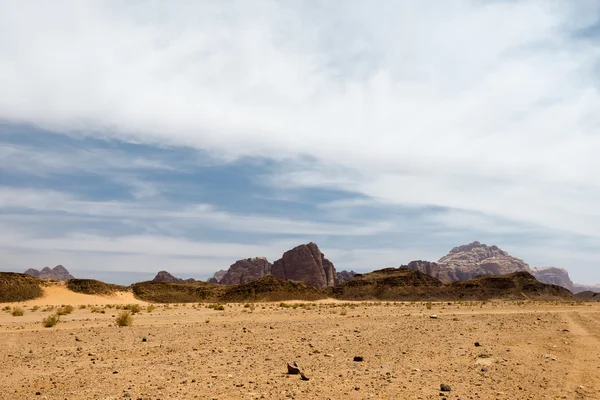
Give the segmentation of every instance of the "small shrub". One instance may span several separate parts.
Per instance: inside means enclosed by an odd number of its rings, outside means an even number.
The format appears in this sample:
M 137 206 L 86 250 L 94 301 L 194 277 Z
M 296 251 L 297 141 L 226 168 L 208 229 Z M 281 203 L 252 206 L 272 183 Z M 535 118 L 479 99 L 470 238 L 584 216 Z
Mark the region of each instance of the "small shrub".
M 87 307 L 87 306 L 82 304 L 82 305 L 79 306 L 79 309 L 86 309 Z
M 135 314 L 141 312 L 141 306 L 138 304 L 130 304 L 126 305 L 122 308 L 125 310 L 131 311 L 132 314 Z
M 2 311 L 10 312 L 11 308 L 10 306 L 6 306 L 2 308 Z
M 44 327 L 48 328 L 53 327 L 59 322 L 60 318 L 61 317 L 57 314 L 53 314 L 43 319 L 42 323 Z
M 11 312 L 12 316 L 22 316 L 24 315 L 24 311 L 23 308 L 19 307 L 14 307 Z
M 127 326 L 131 326 L 133 321 L 132 313 L 129 311 L 124 311 L 120 312 L 115 321 L 117 326 L 122 327 Z
M 153 305 L 151 304 L 147 306 L 147 309 L 146 309 L 148 313 L 154 312 L 153 311 L 157 308 Z
M 432 304 L 431 302 L 427 302 L 426 305 L 427 310 L 431 310 L 432 308 Z
M 343 309 L 340 311 L 340 315 L 344 316 L 347 315 L 347 310 L 345 309 Z
M 70 314 L 74 311 L 74 307 L 70 305 L 60 307 L 57 311 L 57 314 L 60 315 L 65 315 Z
M 40 307 L 36 305 L 37 306 L 32 307 L 31 311 L 32 311 L 34 312 L 39 310 L 40 308 Z
M 244 308 L 249 308 L 252 306 L 248 303 L 246 303 L 245 305 L 244 303 Z

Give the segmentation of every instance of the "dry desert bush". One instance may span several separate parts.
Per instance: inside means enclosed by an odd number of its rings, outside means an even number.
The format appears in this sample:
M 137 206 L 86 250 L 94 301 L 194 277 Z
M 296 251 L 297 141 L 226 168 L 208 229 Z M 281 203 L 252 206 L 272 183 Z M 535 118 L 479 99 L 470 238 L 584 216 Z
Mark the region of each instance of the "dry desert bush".
M 122 327 L 127 326 L 131 326 L 133 321 L 132 313 L 129 311 L 121 311 L 117 317 L 116 318 L 115 322 L 117 326 Z

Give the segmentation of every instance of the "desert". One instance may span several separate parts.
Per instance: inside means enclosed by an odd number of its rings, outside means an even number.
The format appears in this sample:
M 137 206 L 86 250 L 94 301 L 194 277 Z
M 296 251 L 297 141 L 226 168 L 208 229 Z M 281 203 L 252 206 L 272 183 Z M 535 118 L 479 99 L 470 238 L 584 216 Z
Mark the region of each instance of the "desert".
M 513 300 L 465 301 L 346 301 L 329 298 L 312 301 L 154 304 L 136 299 L 131 292 L 118 292 L 107 295 L 92 295 L 72 292 L 63 282 L 49 282 L 43 289 L 43 296 L 32 300 L 0 304 L 0 364 L 0 399 L 284 399 L 596 399 L 600 396 L 600 302 Z M 68 304 L 73 308 L 54 326 L 46 329 L 40 321 Z M 114 321 L 124 309 L 138 309 L 131 316 L 131 325 L 119 327 Z M 288 374 L 287 364 L 294 362 L 300 366 L 306 381 L 300 375 Z M 23 316 L 12 316 L 11 310 L 23 309 Z

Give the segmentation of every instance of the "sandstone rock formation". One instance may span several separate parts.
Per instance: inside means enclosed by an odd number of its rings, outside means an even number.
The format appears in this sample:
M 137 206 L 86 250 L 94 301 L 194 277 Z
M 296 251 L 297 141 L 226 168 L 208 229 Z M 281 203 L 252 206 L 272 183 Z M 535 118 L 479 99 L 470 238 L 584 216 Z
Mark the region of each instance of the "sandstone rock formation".
M 316 244 L 311 242 L 311 243 L 298 246 L 284 253 L 281 259 L 277 260 L 272 267 L 272 275 L 276 278 L 282 280 L 288 279 L 305 282 L 310 285 L 318 288 L 331 287 L 335 286 L 335 269 L 332 263 L 327 259 L 323 255 Z
M 178 278 L 166 271 L 159 271 L 153 280 L 155 282 L 175 283 L 190 282 L 194 282 L 196 281 L 192 278 L 183 280 L 185 279 Z
M 345 283 L 351 280 L 355 277 L 356 273 L 354 271 L 350 271 L 342 270 L 344 271 L 336 272 L 335 277 L 335 285 L 340 285 Z
M 272 264 L 264 257 L 256 257 L 236 261 L 223 276 L 219 283 L 227 285 L 236 285 L 256 280 L 264 277 L 265 276 L 271 275 Z
M 532 272 L 531 268 L 522 260 L 510 255 L 496 246 L 487 246 L 476 241 L 472 243 L 454 248 L 437 262 L 415 261 L 409 263 L 408 268 L 422 272 L 446 282 L 465 280 L 473 278 L 477 276 L 494 275 L 503 275 L 520 271 Z
M 74 278 L 69 272 L 66 268 L 61 265 L 57 265 L 57 266 L 53 268 L 45 267 L 40 271 L 31 268 L 25 271 L 25 274 L 31 275 L 38 278 L 43 279 L 51 279 L 59 281 L 66 281 Z
M 562 268 L 554 267 L 535 267 L 532 272 L 536 279 L 543 283 L 550 284 L 558 285 L 563 287 L 573 292 L 574 290 L 574 285 L 569 276 L 568 271 Z

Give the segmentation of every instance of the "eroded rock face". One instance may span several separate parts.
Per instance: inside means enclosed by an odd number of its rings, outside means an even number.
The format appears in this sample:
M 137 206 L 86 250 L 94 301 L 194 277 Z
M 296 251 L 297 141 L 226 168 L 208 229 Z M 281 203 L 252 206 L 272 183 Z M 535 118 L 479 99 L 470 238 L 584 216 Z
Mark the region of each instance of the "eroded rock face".
M 467 245 L 455 247 L 445 256 L 440 259 L 437 263 L 424 261 L 414 261 L 409 263 L 408 267 L 415 270 L 429 274 L 429 275 L 446 282 L 471 279 L 477 276 L 488 275 L 503 275 L 518 272 L 532 272 L 531 268 L 522 260 L 510 255 L 496 246 L 487 246 L 476 241 Z
M 536 279 L 543 283 L 550 284 L 558 285 L 563 287 L 573 292 L 574 290 L 574 285 L 569 276 L 568 271 L 562 268 L 554 267 L 535 267 L 532 272 Z
M 354 271 L 350 271 L 342 270 L 344 271 L 336 272 L 335 277 L 335 285 L 341 285 L 351 280 L 355 277 L 356 273 Z
M 600 293 L 600 285 L 588 285 L 584 284 L 574 283 L 573 286 L 573 293 L 577 293 L 589 291 L 596 293 Z
M 65 281 L 71 279 L 75 279 L 69 272 L 66 268 L 61 265 L 57 265 L 56 267 L 52 268 L 46 267 L 39 271 L 35 269 L 29 269 L 25 271 L 25 273 L 42 279 L 51 279 L 59 281 Z
M 235 263 L 230 266 L 229 270 L 225 272 L 219 283 L 227 285 L 235 285 L 245 283 L 259 279 L 271 274 L 272 263 L 271 265 L 265 257 L 256 257 L 236 261 Z
M 292 280 L 301 281 L 318 288 L 331 287 L 335 286 L 335 269 L 332 263 L 324 257 L 316 244 L 311 242 L 311 243 L 298 246 L 284 253 L 281 259 L 277 260 L 272 267 L 272 275 L 276 278 L 282 280 L 288 279 Z

